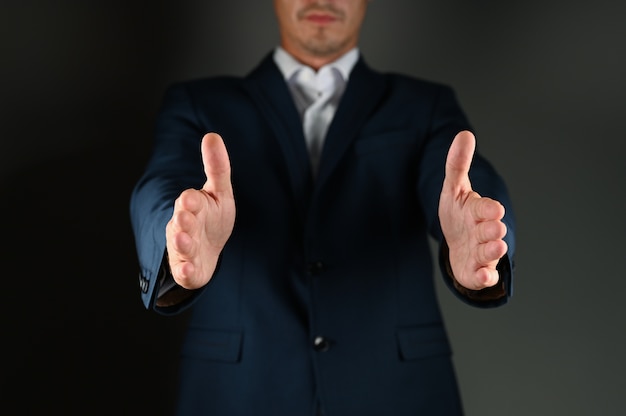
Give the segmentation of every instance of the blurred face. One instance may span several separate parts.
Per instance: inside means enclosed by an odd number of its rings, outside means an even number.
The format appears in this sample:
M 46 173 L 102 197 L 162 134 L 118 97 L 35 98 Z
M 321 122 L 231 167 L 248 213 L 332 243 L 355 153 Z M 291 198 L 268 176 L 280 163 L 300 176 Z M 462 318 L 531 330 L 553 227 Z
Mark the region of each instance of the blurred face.
M 369 0 L 274 0 L 274 5 L 279 27 L 281 46 L 300 61 L 317 69 L 323 65 L 336 59 L 344 53 L 357 45 L 360 29 L 364 19 Z

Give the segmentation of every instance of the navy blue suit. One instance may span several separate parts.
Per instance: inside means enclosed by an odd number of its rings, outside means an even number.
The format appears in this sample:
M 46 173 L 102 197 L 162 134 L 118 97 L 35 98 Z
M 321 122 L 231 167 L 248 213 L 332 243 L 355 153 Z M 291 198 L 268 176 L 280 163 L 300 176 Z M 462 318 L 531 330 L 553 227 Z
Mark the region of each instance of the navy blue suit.
M 153 154 L 131 197 L 131 216 L 141 269 L 140 283 L 144 305 L 166 315 L 193 308 L 181 355 L 180 412 L 186 415 L 314 415 L 319 405 L 326 415 L 456 415 L 462 413 L 451 357 L 451 350 L 436 297 L 429 236 L 443 243 L 437 212 L 447 151 L 456 133 L 471 128 L 450 87 L 396 74 L 384 74 L 371 70 L 361 58 L 355 66 L 326 138 L 317 177 L 312 177 L 301 121 L 286 85 L 270 54 L 247 77 L 219 77 L 176 84 L 167 90 L 157 124 Z M 165 226 L 173 211 L 173 201 L 185 187 L 201 188 L 205 180 L 200 153 L 201 137 L 212 130 L 223 137 L 230 157 L 237 214 L 234 230 L 223 252 L 214 278 L 188 301 L 170 308 L 155 305 L 157 282 L 164 272 Z M 506 186 L 490 164 L 477 153 L 470 174 L 474 189 L 505 204 L 509 256 L 502 261 L 501 279 L 508 295 L 495 300 L 481 301 L 458 293 L 445 273 L 449 286 L 462 300 L 482 308 L 503 305 L 510 296 L 514 222 Z

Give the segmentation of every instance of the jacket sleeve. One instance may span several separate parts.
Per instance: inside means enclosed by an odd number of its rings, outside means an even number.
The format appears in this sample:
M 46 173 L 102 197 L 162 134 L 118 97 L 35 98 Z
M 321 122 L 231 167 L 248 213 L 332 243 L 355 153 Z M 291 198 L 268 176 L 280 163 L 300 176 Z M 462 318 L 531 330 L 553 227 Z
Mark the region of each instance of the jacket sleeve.
M 444 240 L 439 221 L 438 212 L 439 197 L 443 184 L 447 152 L 456 134 L 462 130 L 473 130 L 458 102 L 454 91 L 446 86 L 441 86 L 433 107 L 430 125 L 421 158 L 418 188 L 418 192 L 429 228 L 430 234 L 439 243 L 439 265 L 445 281 L 452 291 L 466 303 L 479 307 L 493 307 L 505 304 L 512 295 L 515 245 L 515 219 L 511 199 L 506 185 L 502 177 L 493 166 L 478 150 L 478 144 L 470 169 L 470 179 L 473 189 L 482 195 L 498 200 L 505 208 L 505 216 L 503 220 L 507 228 L 507 233 L 504 239 L 508 246 L 508 252 L 500 261 L 497 268 L 500 274 L 500 281 L 496 286 L 478 291 L 474 291 L 463 288 L 456 282 L 449 266 L 447 245 Z
M 174 201 L 184 189 L 201 187 L 205 180 L 202 165 L 200 146 L 202 137 L 206 131 L 197 119 L 193 101 L 188 93 L 185 84 L 175 84 L 167 90 L 157 117 L 155 133 L 152 151 L 144 172 L 132 190 L 130 200 L 130 217 L 139 265 L 139 277 L 142 300 L 145 307 L 164 314 L 173 314 L 185 309 L 186 301 L 175 307 L 159 307 L 156 303 L 159 290 L 164 282 L 171 281 L 166 263 L 166 249 L 165 228 L 173 212 Z

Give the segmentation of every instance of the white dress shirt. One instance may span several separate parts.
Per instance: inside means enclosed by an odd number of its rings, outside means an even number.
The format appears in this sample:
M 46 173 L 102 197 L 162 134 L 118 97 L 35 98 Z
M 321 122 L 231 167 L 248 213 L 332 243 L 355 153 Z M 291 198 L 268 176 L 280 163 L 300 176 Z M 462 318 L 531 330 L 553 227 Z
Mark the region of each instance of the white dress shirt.
M 351 71 L 358 59 L 359 53 L 358 48 L 354 48 L 335 61 L 320 68 L 317 72 L 311 68 L 299 62 L 279 46 L 274 50 L 274 60 L 281 71 L 290 89 L 303 124 L 303 130 L 310 156 L 313 173 L 317 174 L 317 168 L 327 130 L 335 113 Z

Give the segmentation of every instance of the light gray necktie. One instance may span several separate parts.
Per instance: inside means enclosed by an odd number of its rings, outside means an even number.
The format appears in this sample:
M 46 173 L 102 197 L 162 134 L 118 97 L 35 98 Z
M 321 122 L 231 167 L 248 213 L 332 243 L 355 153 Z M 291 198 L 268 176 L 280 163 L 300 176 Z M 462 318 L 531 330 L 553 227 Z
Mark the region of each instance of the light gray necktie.
M 332 100 L 336 91 L 337 81 L 336 77 L 340 77 L 340 72 L 331 67 L 322 68 L 318 74 L 314 73 L 312 69 L 306 67 L 299 70 L 296 76 L 296 81 L 306 100 L 306 105 L 303 115 L 303 128 L 314 174 L 316 174 L 326 133 L 335 111 L 336 103 Z

